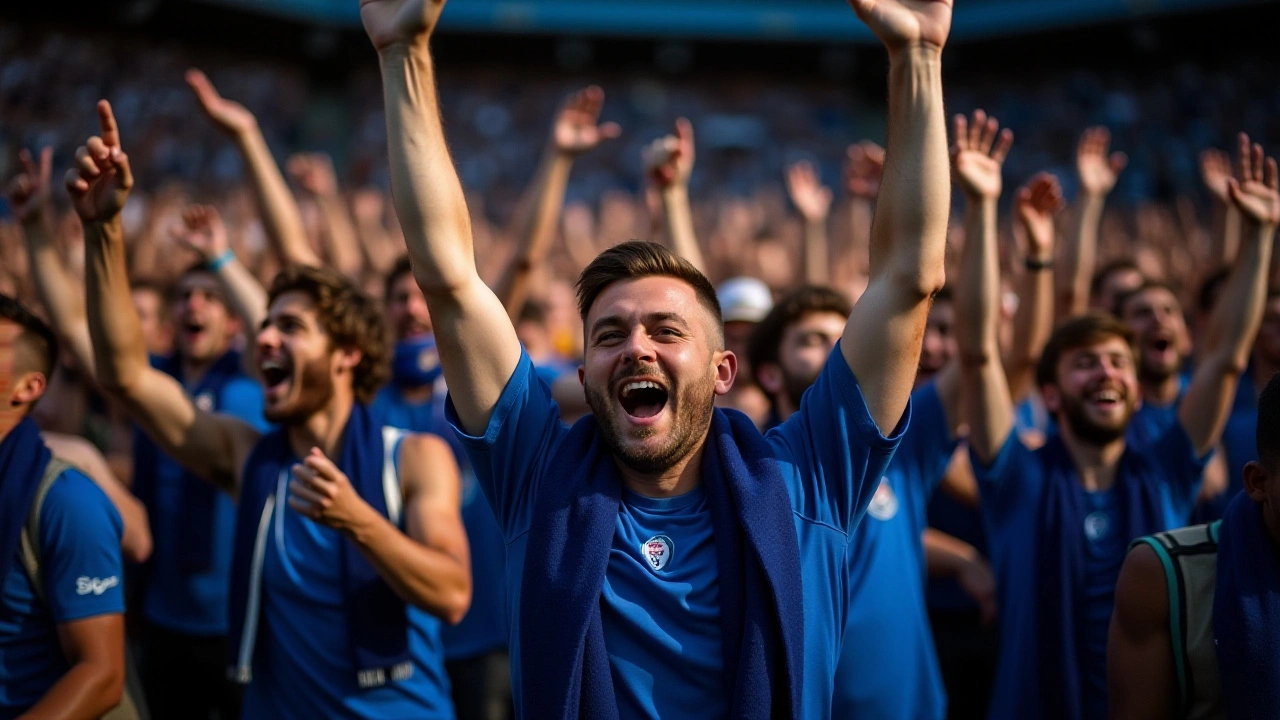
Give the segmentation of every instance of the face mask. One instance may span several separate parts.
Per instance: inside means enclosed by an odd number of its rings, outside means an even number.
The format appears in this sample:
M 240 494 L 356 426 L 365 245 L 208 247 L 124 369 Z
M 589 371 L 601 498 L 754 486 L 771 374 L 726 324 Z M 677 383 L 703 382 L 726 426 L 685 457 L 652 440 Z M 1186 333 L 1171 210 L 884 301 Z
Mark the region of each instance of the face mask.
M 442 372 L 433 335 L 428 334 L 400 341 L 396 344 L 392 367 L 392 382 L 397 388 L 413 388 L 433 385 Z

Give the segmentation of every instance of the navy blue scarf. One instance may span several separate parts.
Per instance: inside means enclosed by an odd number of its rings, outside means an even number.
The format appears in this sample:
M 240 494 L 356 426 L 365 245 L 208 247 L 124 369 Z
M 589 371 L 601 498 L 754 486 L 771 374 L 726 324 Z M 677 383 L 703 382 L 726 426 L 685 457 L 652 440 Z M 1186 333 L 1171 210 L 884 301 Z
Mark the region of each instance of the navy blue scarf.
M 351 658 L 359 687 L 373 687 L 404 678 L 405 669 L 410 667 L 407 606 L 360 553 L 355 544 L 344 539 L 341 559 L 345 590 L 344 598 Z M 238 665 L 245 624 L 248 619 L 256 543 L 267 499 L 275 494 L 281 472 L 287 472 L 297 460 L 289 446 L 286 431 L 282 428 L 263 437 L 246 461 L 238 510 L 231 581 L 229 649 L 234 678 L 248 683 L 249 673 Z M 374 422 L 367 406 L 354 404 L 345 431 L 336 465 L 348 478 L 359 496 L 384 517 L 388 515 L 383 482 L 384 443 L 381 425 Z M 274 512 L 292 512 L 281 498 L 276 498 Z
M 0 444 L 0 568 L 8 569 L 14 561 L 31 506 L 47 465 L 52 457 L 50 452 L 41 439 L 40 432 L 33 420 L 28 416 L 11 429 Z
M 134 491 L 153 516 L 162 512 L 176 512 L 182 518 L 175 541 L 180 571 L 189 574 L 205 573 L 212 567 L 215 520 L 215 507 L 219 490 L 212 484 L 184 469 L 179 481 L 178 506 L 173 509 L 157 507 L 157 478 L 160 462 L 177 462 L 166 457 L 151 439 L 138 431 L 134 449 Z M 241 374 L 241 355 L 229 350 L 216 360 L 206 371 L 198 384 L 188 392 L 194 400 L 202 395 L 212 397 L 214 406 L 202 409 L 212 411 L 221 410 L 222 392 L 228 382 Z M 181 358 L 174 356 L 153 359 L 153 366 L 182 382 Z
M 523 715 L 537 718 L 617 718 L 617 710 L 600 611 L 601 593 L 619 510 L 622 485 L 612 455 L 590 415 L 576 423 L 557 450 L 549 468 L 565 477 L 554 475 L 540 488 L 523 571 L 520 610 L 520 663 Z M 726 686 L 731 692 L 731 718 L 799 718 L 803 673 L 803 618 L 799 550 L 789 497 L 767 442 L 743 413 L 715 409 L 700 472 L 715 532 Z
M 1087 512 L 1086 495 L 1068 450 L 1060 435 L 1054 434 L 1036 454 L 1044 469 L 1045 489 L 1041 507 L 1037 551 L 1039 555 L 1038 578 L 1026 580 L 1036 582 L 1041 717 L 1077 720 L 1084 715 L 1083 668 L 1086 629 L 1084 593 L 1086 581 L 1086 538 L 1083 531 Z M 1128 448 L 1119 461 L 1113 490 L 1117 495 L 1119 533 L 1127 540 L 1166 529 L 1159 499 L 1159 478 L 1145 463 L 1140 453 Z
M 1280 717 L 1280 637 L 1280 563 L 1273 541 L 1266 528 L 1261 507 L 1242 491 L 1228 504 L 1220 530 L 1213 621 L 1222 691 L 1229 720 Z

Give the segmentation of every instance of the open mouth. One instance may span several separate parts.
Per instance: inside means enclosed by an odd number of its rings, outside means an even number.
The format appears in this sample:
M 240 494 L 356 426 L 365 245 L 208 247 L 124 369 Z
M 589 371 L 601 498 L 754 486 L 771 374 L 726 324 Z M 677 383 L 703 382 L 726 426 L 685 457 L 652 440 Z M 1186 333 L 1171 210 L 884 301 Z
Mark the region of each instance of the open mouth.
M 195 322 L 188 322 L 184 324 L 182 329 L 188 338 L 194 339 L 200 336 L 200 334 L 204 332 L 205 328 L 203 324 Z
M 1122 396 L 1117 390 L 1111 389 L 1102 389 L 1089 395 L 1088 400 L 1094 405 L 1104 409 L 1110 409 L 1119 406 L 1122 401 Z
M 668 391 L 656 382 L 647 380 L 623 382 L 618 394 L 619 401 L 624 411 L 633 418 L 644 419 L 655 417 L 665 408 L 669 397 Z
M 265 389 L 269 391 L 274 390 L 285 384 L 291 378 L 292 370 L 290 366 L 284 359 L 273 359 L 262 361 L 259 368 Z
M 1166 338 L 1157 338 L 1150 343 L 1150 347 L 1155 351 L 1162 354 L 1172 348 L 1173 344 L 1171 340 Z

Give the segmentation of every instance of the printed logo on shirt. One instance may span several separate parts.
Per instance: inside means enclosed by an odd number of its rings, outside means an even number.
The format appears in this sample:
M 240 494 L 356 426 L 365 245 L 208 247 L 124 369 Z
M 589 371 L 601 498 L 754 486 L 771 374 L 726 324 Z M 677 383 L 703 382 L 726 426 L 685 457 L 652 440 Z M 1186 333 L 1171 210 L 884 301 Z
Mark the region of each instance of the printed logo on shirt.
M 1084 531 L 1088 540 L 1096 542 L 1106 537 L 1110 528 L 1110 517 L 1104 512 L 1098 511 L 1090 514 L 1085 518 L 1084 525 Z
M 204 412 L 214 412 L 214 397 L 212 391 L 204 391 L 195 396 L 194 401 L 195 406 L 200 410 Z
M 439 357 L 437 351 L 434 346 L 422 350 L 419 354 L 417 361 L 417 365 L 419 370 L 425 373 L 433 371 L 439 364 Z
M 640 550 L 654 571 L 661 571 L 668 565 L 673 555 L 674 545 L 671 539 L 664 535 L 657 535 L 645 542 Z
M 875 519 L 886 522 L 896 516 L 899 508 L 899 501 L 891 486 L 887 477 L 882 477 L 881 482 L 868 507 L 868 514 Z
M 82 596 L 91 594 L 96 595 L 100 595 L 119 584 L 119 579 L 115 576 L 104 578 L 92 578 L 85 576 L 76 579 L 76 594 Z

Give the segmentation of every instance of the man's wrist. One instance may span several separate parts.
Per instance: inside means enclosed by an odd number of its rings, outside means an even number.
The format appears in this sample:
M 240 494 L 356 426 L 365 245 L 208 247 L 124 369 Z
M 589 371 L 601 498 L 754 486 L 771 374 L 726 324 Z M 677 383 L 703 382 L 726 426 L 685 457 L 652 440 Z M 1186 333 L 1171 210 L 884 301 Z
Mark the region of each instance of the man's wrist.
M 1040 271 L 1049 270 L 1054 267 L 1054 259 L 1050 256 L 1041 256 L 1032 254 L 1024 258 L 1024 268 L 1030 271 Z
M 211 272 L 216 273 L 232 262 L 236 260 L 236 255 L 232 249 L 228 248 L 206 262 Z

